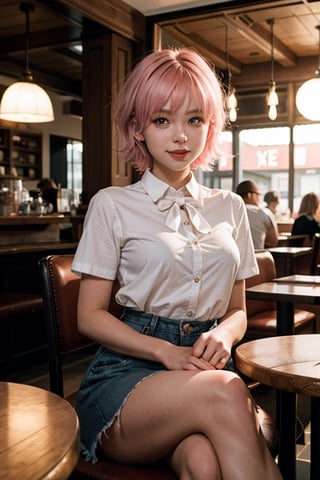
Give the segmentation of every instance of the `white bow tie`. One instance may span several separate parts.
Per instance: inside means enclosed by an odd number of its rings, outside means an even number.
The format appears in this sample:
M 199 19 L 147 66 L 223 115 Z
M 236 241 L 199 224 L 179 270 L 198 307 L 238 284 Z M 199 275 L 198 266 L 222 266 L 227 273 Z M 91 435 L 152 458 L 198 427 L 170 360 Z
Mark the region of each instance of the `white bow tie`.
M 168 211 L 167 217 L 165 223 L 167 227 L 175 231 L 178 231 L 181 223 L 181 209 L 185 210 L 190 221 L 196 230 L 201 233 L 206 234 L 211 231 L 211 226 L 199 212 L 197 208 L 202 208 L 202 202 L 197 200 L 192 197 L 169 196 L 167 193 L 166 197 L 159 199 L 156 203 L 160 211 Z

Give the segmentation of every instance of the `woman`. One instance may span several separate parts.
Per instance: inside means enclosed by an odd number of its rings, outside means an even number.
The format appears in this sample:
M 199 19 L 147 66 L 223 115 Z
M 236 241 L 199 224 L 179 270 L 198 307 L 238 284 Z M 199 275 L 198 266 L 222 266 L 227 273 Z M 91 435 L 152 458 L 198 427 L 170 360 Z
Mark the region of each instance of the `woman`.
M 319 205 L 319 197 L 314 193 L 312 192 L 307 194 L 302 198 L 299 209 L 298 216 L 294 222 L 292 229 L 292 235 L 308 235 L 309 239 L 308 244 L 312 244 L 314 234 L 320 232 L 320 223 L 317 218 L 317 212 Z
M 265 213 L 269 216 L 276 225 L 277 217 L 277 213 L 278 215 L 277 209 L 279 205 L 280 201 L 280 198 L 278 193 L 274 191 L 269 191 L 265 193 L 264 198 L 264 202 L 266 203 L 266 207 L 263 209 Z
M 259 427 L 253 401 L 244 383 L 229 367 L 232 347 L 243 337 L 246 327 L 244 278 L 258 273 L 246 215 L 242 200 L 231 192 L 209 189 L 198 184 L 192 172 L 198 166 L 207 167 L 217 153 L 218 137 L 224 125 L 223 97 L 219 82 L 206 61 L 189 49 L 166 49 L 148 55 L 132 72 L 117 99 L 115 117 L 122 140 L 124 156 L 143 174 L 140 181 L 126 187 L 109 187 L 98 192 L 90 203 L 82 235 L 73 264 L 73 270 L 81 274 L 78 313 L 79 330 L 101 345 L 82 382 L 77 405 L 81 428 L 83 453 L 94 462 L 99 454 L 124 463 L 144 463 L 166 458 L 180 480 L 258 480 L 280 479 L 280 474 L 269 452 Z M 121 283 L 116 299 L 125 308 L 120 320 L 107 312 L 115 278 Z

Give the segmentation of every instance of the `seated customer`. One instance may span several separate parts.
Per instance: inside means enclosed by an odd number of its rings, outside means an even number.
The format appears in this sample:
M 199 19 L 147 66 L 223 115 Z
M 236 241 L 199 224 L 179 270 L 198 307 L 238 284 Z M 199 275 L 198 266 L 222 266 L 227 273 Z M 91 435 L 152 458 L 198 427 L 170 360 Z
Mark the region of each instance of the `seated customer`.
M 312 192 L 305 195 L 304 196 L 301 201 L 298 214 L 298 218 L 294 222 L 292 229 L 292 235 L 309 235 L 309 242 L 311 245 L 314 234 L 320 232 L 320 227 L 319 216 L 317 219 L 317 212 L 319 205 L 319 197 L 314 193 Z
M 260 194 L 257 186 L 254 182 L 247 180 L 242 182 L 237 186 L 236 193 L 242 197 L 246 206 L 254 247 L 256 250 L 276 246 L 278 242 L 278 233 L 276 224 L 273 221 L 259 206 L 259 198 Z
M 53 212 L 57 212 L 57 200 L 58 188 L 56 184 L 53 179 L 49 178 L 44 178 L 38 182 L 37 186 L 40 190 L 41 195 L 42 197 L 47 203 L 52 205 Z
M 276 223 L 276 219 L 278 212 L 277 213 L 277 208 L 280 202 L 280 197 L 278 193 L 274 191 L 268 191 L 264 196 L 264 202 L 266 203 L 266 207 L 262 210 L 274 221 L 272 222 Z

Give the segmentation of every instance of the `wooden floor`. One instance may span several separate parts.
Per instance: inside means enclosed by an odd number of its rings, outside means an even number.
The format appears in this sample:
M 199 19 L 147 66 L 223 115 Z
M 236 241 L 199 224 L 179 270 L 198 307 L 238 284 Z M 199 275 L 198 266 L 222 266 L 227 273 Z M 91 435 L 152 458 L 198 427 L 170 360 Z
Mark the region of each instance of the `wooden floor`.
M 67 395 L 78 389 L 81 378 L 91 357 L 76 353 L 69 356 L 65 359 L 64 376 L 65 381 L 64 385 L 65 391 L 65 395 Z M 47 365 L 43 364 L 15 375 L 8 379 L 10 381 L 29 384 L 43 388 L 49 389 L 49 380 L 47 370 Z M 310 424 L 306 425 L 304 439 L 304 444 L 297 445 L 297 480 L 309 480 L 310 438 Z M 266 406 L 270 400 L 270 392 L 262 390 L 258 395 L 258 402 L 265 408 L 267 408 L 263 404 L 263 396 L 266 400 Z M 272 406 L 269 411 L 272 415 Z

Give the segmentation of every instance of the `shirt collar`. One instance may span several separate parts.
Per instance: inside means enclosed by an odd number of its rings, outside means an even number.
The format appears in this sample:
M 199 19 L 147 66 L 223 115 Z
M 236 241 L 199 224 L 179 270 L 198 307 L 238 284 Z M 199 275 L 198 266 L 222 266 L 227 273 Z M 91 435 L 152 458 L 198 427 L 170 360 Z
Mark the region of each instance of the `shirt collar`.
M 178 191 L 152 174 L 152 173 L 148 168 L 144 173 L 141 179 L 141 184 L 144 189 L 152 199 L 155 203 L 162 198 L 166 196 L 166 193 L 171 193 L 169 194 L 174 195 Z M 185 190 L 186 196 L 190 196 L 201 203 L 201 206 L 203 202 L 202 199 L 201 188 L 194 175 L 191 171 L 191 177 L 189 182 L 182 188 L 180 190 Z
M 178 231 L 182 224 L 181 209 L 185 210 L 187 216 L 195 229 L 201 233 L 206 234 L 211 231 L 211 227 L 205 218 L 200 213 L 203 203 L 200 186 L 191 172 L 191 178 L 187 185 L 181 189 L 177 190 L 155 177 L 150 171 L 146 171 L 141 180 L 141 184 L 159 210 L 166 213 L 165 226 L 174 231 Z

